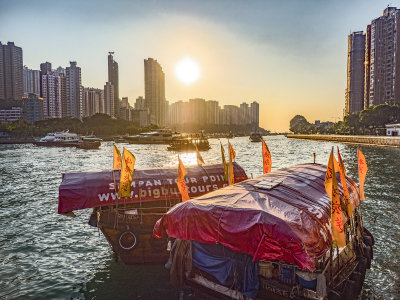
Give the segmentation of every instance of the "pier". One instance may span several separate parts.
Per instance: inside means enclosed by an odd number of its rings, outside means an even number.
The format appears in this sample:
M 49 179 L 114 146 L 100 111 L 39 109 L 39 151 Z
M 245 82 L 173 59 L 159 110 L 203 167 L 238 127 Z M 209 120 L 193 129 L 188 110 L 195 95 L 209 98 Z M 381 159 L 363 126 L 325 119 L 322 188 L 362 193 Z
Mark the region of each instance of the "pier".
M 366 136 L 344 135 L 317 135 L 295 134 L 288 134 L 286 137 L 288 138 L 310 140 L 318 141 L 337 142 L 343 143 L 362 144 L 377 145 L 381 146 L 400 147 L 400 137 L 382 136 Z

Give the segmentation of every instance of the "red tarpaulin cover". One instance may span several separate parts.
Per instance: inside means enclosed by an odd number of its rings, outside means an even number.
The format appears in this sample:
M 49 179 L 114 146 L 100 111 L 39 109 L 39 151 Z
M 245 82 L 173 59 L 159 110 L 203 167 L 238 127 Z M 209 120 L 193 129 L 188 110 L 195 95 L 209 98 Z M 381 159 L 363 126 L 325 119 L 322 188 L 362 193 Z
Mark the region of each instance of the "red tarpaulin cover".
M 58 213 L 65 213 L 70 211 L 103 206 L 115 205 L 118 197 L 118 188 L 120 176 L 120 170 L 114 171 L 97 171 L 73 173 L 67 173 L 62 175 L 62 182 L 59 188 L 59 200 Z M 131 193 L 132 197 L 128 199 L 124 199 L 124 203 L 141 202 L 177 199 L 181 196 L 176 186 L 177 174 L 177 167 L 168 167 L 164 168 L 135 169 L 131 186 Z M 224 170 L 222 164 L 210 164 L 206 165 L 186 166 L 187 174 L 185 178 L 188 188 L 189 196 L 194 197 L 199 196 L 211 191 L 221 188 L 228 184 L 224 179 Z M 235 182 L 239 182 L 248 179 L 245 171 L 236 163 L 234 162 Z
M 317 164 L 304 164 L 280 170 L 224 188 L 175 206 L 157 222 L 154 228 L 154 237 L 162 237 L 166 232 L 169 236 L 185 240 L 193 240 L 204 243 L 219 243 L 235 251 L 252 255 L 254 260 L 280 261 L 295 264 L 302 269 L 311 271 L 315 270 L 315 259 L 323 255 L 329 248 L 331 239 L 330 218 L 331 201 L 325 190 L 324 183 L 326 170 L 326 166 Z M 347 177 L 348 186 L 352 205 L 356 207 L 359 202 L 359 197 L 355 183 Z M 342 189 L 339 183 L 339 190 L 343 201 Z M 345 223 L 348 217 L 343 216 Z

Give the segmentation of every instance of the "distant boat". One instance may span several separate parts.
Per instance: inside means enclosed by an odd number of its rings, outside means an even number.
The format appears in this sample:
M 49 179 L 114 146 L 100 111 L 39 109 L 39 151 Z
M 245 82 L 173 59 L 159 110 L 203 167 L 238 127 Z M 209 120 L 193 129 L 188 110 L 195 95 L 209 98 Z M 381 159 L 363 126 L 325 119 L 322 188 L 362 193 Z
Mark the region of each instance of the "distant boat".
M 83 136 L 81 136 L 81 140 L 84 141 L 93 142 L 97 142 L 95 141 L 100 142 L 104 140 L 100 138 L 99 138 L 92 134 L 91 135 Z
M 61 132 L 49 133 L 38 141 L 33 143 L 38 146 L 55 147 L 75 147 L 83 149 L 97 149 L 101 145 L 100 140 L 102 139 L 95 138 L 89 139 L 91 138 L 85 140 L 80 138 L 76 133 L 70 133 L 69 130 L 66 130 Z
M 252 142 L 261 142 L 262 137 L 260 133 L 258 132 L 252 132 L 250 135 L 249 140 Z
M 177 151 L 188 152 L 195 151 L 197 145 L 198 150 L 201 151 L 206 151 L 210 149 L 211 148 L 209 144 L 209 142 L 207 138 L 203 136 L 198 136 L 200 137 L 192 137 L 180 138 L 172 140 L 171 144 L 167 148 L 167 150 L 172 151 Z
M 170 129 L 164 128 L 166 129 L 160 129 L 150 132 L 141 133 L 137 135 L 131 136 L 126 136 L 125 138 L 129 143 L 136 144 L 169 144 L 172 140 L 172 139 L 178 135 L 175 133 Z

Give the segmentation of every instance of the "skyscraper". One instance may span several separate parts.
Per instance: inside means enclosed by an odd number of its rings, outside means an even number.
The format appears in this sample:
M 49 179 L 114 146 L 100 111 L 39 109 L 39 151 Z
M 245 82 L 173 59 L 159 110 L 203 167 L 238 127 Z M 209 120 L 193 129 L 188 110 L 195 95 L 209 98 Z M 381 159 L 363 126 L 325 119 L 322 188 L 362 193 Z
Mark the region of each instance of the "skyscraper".
M 365 65 L 369 67 L 369 78 L 365 78 L 365 85 L 369 87 L 369 93 L 366 100 L 366 107 L 386 103 L 393 104 L 400 101 L 400 14 L 400 10 L 394 7 L 387 7 L 383 12 L 382 16 L 376 19 L 371 22 L 370 45 L 368 35 L 365 52 L 371 55 L 366 57 Z
M 42 84 L 43 106 L 43 118 L 62 118 L 62 111 L 61 88 L 61 78 L 56 74 L 52 72 L 46 72 L 48 73 L 42 76 Z
M 166 122 L 166 110 L 165 87 L 165 76 L 163 71 L 160 65 L 157 61 L 152 58 L 149 58 L 144 60 L 145 97 L 146 103 L 146 107 L 149 108 L 150 113 L 150 117 L 151 123 L 160 126 L 165 126 Z
M 255 126 L 259 127 L 259 104 L 255 101 L 250 104 L 250 112 L 251 124 Z
M 24 92 L 23 81 L 23 61 L 22 48 L 18 47 L 12 42 L 8 42 L 7 45 L 3 45 L 0 41 L 0 99 L 21 100 Z
M 38 70 L 34 70 L 30 69 L 26 66 L 23 67 L 24 91 L 24 96 L 27 97 L 30 93 L 34 94 L 38 96 L 40 96 L 40 90 L 41 82 L 40 71 Z
M 100 89 L 92 88 L 84 88 L 84 90 L 85 116 L 88 117 L 93 115 L 97 113 L 105 113 L 103 112 L 104 102 L 104 90 Z
M 119 114 L 119 106 L 120 108 L 119 101 L 119 87 L 118 68 L 118 64 L 113 58 L 113 56 L 114 52 L 109 52 L 108 59 L 108 80 L 114 87 L 114 102 L 113 100 L 114 105 L 113 112 L 114 110 L 113 116 L 118 118 Z
M 115 117 L 115 113 L 114 109 L 115 109 L 114 103 L 115 99 L 114 94 L 114 85 L 111 84 L 111 82 L 106 82 L 104 89 L 104 113 L 113 117 Z
M 77 63 L 71 60 L 70 65 L 71 66 L 66 68 L 66 87 L 67 109 L 67 115 L 72 117 L 81 119 L 84 115 L 83 96 L 83 90 L 81 86 L 81 68 L 77 67 Z
M 347 85 L 345 97 L 345 111 L 346 115 L 356 112 L 358 112 L 364 109 L 364 81 L 365 71 L 364 67 L 365 51 L 365 34 L 361 31 L 351 33 L 348 37 L 348 45 L 347 68 Z

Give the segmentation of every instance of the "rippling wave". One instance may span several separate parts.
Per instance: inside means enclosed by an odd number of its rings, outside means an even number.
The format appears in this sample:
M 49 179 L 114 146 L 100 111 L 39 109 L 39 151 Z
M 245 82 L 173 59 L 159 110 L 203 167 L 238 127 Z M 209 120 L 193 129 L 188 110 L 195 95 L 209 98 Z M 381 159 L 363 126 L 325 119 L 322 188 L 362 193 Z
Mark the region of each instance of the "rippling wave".
M 0 298 L 77 299 L 177 298 L 178 294 L 169 284 L 168 272 L 161 266 L 127 266 L 120 262 L 115 262 L 109 245 L 97 229 L 87 225 L 90 211 L 77 211 L 77 218 L 68 218 L 57 214 L 58 190 L 62 173 L 112 168 L 112 142 L 104 142 L 99 150 L 87 150 L 71 148 L 48 148 L 31 145 L 0 145 Z M 391 299 L 400 298 L 400 252 L 398 248 L 400 244 L 400 192 L 399 175 L 400 149 L 370 146 L 360 146 L 369 164 L 365 190 L 367 200 L 363 204 L 365 226 L 373 233 L 376 241 L 372 266 L 368 272 L 361 297 L 367 299 L 377 297 Z M 273 158 L 272 170 L 301 163 L 312 162 L 314 151 L 317 155 L 317 163 L 326 163 L 332 146 L 339 146 L 350 177 L 357 181 L 356 145 L 288 139 L 281 136 L 265 137 Z M 136 168 L 177 165 L 177 153 L 168 152 L 165 145 L 140 145 L 118 144 L 120 148 L 125 147 L 136 155 Z M 231 142 L 237 154 L 236 160 L 246 171 L 249 177 L 262 175 L 261 143 L 250 143 L 247 138 L 233 138 Z M 220 162 L 219 140 L 213 139 L 209 141 L 213 149 L 202 153 L 204 160 L 209 163 Z M 195 153 L 180 154 L 183 163 L 187 165 L 196 163 Z M 227 146 L 227 139 L 221 139 L 222 143 Z M 189 297 L 189 291 L 184 292 Z

